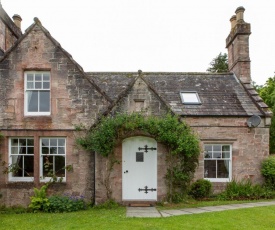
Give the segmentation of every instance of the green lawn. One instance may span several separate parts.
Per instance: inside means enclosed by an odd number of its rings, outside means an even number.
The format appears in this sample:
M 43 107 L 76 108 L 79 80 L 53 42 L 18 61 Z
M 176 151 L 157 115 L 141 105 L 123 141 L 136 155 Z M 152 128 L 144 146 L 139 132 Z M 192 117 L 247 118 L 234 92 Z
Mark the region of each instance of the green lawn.
M 227 211 L 178 216 L 166 218 L 126 218 L 125 214 L 126 210 L 124 207 L 110 210 L 98 209 L 90 209 L 86 211 L 75 212 L 73 213 L 55 214 L 39 213 L 35 214 L 31 213 L 19 214 L 0 214 L 0 229 L 8 229 L 33 230 L 52 229 L 56 230 L 69 229 L 75 229 L 79 230 L 92 229 L 117 229 L 121 230 L 125 229 L 129 230 L 140 229 L 148 229 L 152 230 L 159 229 L 204 229 L 202 230 L 211 229 L 239 229 L 237 230 L 243 229 L 247 230 L 256 229 L 275 229 L 275 206 L 267 206 L 269 207 L 246 208 L 247 209 L 231 210 Z

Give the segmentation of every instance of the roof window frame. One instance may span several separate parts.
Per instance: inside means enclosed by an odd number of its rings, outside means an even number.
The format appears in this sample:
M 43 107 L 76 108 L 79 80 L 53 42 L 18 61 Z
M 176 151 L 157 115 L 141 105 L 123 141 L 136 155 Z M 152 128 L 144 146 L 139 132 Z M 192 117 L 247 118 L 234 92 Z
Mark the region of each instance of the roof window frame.
M 198 105 L 202 104 L 198 93 L 196 92 L 198 91 L 187 91 L 184 90 L 180 91 L 180 94 L 181 100 L 183 104 L 192 105 Z M 197 100 L 196 102 L 194 101 L 190 102 L 192 101 L 185 101 L 184 98 L 183 94 L 185 93 L 188 94 L 192 94 L 196 95 Z

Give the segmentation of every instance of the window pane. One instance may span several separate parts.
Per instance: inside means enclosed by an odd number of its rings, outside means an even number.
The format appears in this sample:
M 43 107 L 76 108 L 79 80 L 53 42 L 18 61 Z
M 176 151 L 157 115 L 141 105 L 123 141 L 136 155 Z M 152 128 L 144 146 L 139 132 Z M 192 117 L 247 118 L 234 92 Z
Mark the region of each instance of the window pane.
M 18 139 L 11 139 L 11 145 L 14 146 L 18 146 Z
M 49 139 L 43 138 L 42 139 L 42 146 L 49 146 Z
M 27 154 L 34 154 L 34 147 L 27 147 Z
M 11 147 L 11 154 L 18 154 L 18 147 Z
M 64 156 L 65 152 L 65 148 L 63 147 L 58 147 L 58 154 L 63 154 Z
M 199 100 L 196 93 L 192 92 L 185 92 L 181 93 L 183 101 L 183 103 L 199 103 Z
M 50 79 L 50 75 L 48 73 L 44 73 L 43 76 L 43 81 L 49 81 Z
M 58 146 L 65 146 L 65 139 L 61 138 L 63 139 L 58 139 Z
M 48 82 L 43 82 L 43 89 L 50 89 L 50 83 Z
M 217 177 L 220 178 L 228 178 L 229 176 L 229 160 L 218 160 L 217 163 Z
M 39 111 L 42 112 L 49 112 L 50 110 L 50 92 L 48 91 L 40 91 L 40 106 Z
M 40 73 L 36 73 L 35 76 L 35 81 L 42 81 L 42 74 Z
M 230 151 L 230 146 L 229 145 L 226 145 L 222 146 L 222 151 Z
M 205 152 L 204 154 L 204 158 L 212 158 L 212 153 L 210 152 Z
M 204 178 L 216 178 L 216 160 L 205 160 L 204 163 Z
M 26 141 L 27 143 L 26 139 L 19 139 L 19 146 L 26 146 Z
M 49 154 L 49 148 L 47 147 L 42 147 L 42 154 L 47 155 Z
M 27 150 L 27 148 L 25 147 L 20 147 L 19 152 L 19 154 L 26 154 Z
M 28 112 L 38 112 L 38 91 L 29 91 L 27 92 L 28 106 Z
M 222 155 L 223 158 L 230 158 L 230 152 L 223 152 Z
M 55 156 L 55 172 L 56 176 L 61 177 L 65 177 L 65 157 L 63 156 Z
M 212 151 L 212 145 L 205 145 L 204 147 L 205 151 Z
M 12 172 L 12 176 L 15 177 L 22 177 L 23 175 L 23 169 L 22 171 L 23 165 L 23 156 L 12 156 L 12 162 L 10 162 L 14 165 L 12 166 L 16 169 Z
M 43 176 L 46 177 L 51 177 L 53 172 L 53 156 L 43 156 L 43 161 L 42 159 L 43 167 Z
M 221 158 L 221 152 L 214 152 L 213 154 L 213 158 Z
M 213 151 L 221 151 L 221 145 L 214 145 L 213 147 Z
M 50 154 L 57 154 L 57 147 L 51 147 L 50 150 Z
M 50 139 L 50 146 L 57 146 L 57 139 Z
M 34 83 L 32 82 L 27 82 L 27 89 L 34 89 Z
M 33 176 L 34 168 L 34 157 L 32 156 L 24 156 L 24 177 L 31 177 Z
M 27 81 L 33 81 L 33 74 L 27 74 Z
M 42 82 L 35 82 L 35 89 L 42 89 Z
M 27 145 L 30 146 L 34 146 L 34 140 L 32 139 L 27 139 Z

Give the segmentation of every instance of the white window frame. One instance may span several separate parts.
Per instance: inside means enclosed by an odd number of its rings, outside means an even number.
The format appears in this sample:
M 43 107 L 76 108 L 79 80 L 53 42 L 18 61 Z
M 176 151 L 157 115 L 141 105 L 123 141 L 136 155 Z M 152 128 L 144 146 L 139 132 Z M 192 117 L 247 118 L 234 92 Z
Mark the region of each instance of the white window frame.
M 64 156 L 65 160 L 64 167 L 66 167 L 66 137 L 40 137 L 39 145 L 40 153 L 40 181 L 42 182 L 46 182 L 50 180 L 52 178 L 43 175 L 43 156 L 54 156 L 52 157 L 59 156 Z M 42 151 L 42 140 L 45 139 L 50 139 L 48 140 L 55 139 L 64 139 L 64 146 L 57 146 L 59 145 L 53 147 L 57 147 L 58 150 L 58 147 L 64 147 L 64 154 L 58 154 L 60 153 L 52 154 L 43 154 Z M 62 182 L 66 182 L 66 169 L 64 169 L 65 175 L 64 177 L 57 177 L 58 180 L 62 178 Z M 52 163 L 54 164 L 53 167 L 55 167 L 55 161 Z M 50 147 L 51 147 L 50 143 L 49 146 Z
M 203 157 L 204 161 L 204 165 L 205 165 L 205 161 L 216 161 L 216 176 L 217 174 L 217 161 L 220 160 L 224 159 L 229 160 L 229 164 L 228 168 L 229 172 L 228 178 L 209 178 L 205 177 L 205 173 L 207 173 L 205 167 L 204 168 L 204 172 L 203 170 L 204 176 L 203 174 L 204 179 L 208 180 L 212 182 L 230 182 L 232 179 L 232 144 L 223 143 L 219 144 L 215 143 L 216 144 L 206 143 L 204 145 Z M 213 150 L 213 146 L 228 146 L 230 147 L 229 154 L 230 152 L 230 157 L 228 158 L 214 158 L 216 157 L 209 158 L 205 158 L 205 146 L 212 146 L 212 149 L 211 154 L 216 153 L 220 152 L 219 151 L 215 151 Z M 221 154 L 222 156 L 222 151 Z
M 49 71 L 26 71 L 24 74 L 24 111 L 25 115 L 30 116 L 47 116 L 51 114 L 51 76 Z M 28 101 L 28 92 L 31 91 L 36 91 L 40 92 L 45 91 L 49 91 L 49 111 L 45 111 L 41 112 L 40 111 L 34 112 L 29 112 L 28 109 L 29 102 Z M 34 77 L 34 79 L 33 81 L 29 81 L 27 80 L 27 76 L 28 74 L 32 74 L 35 76 L 35 74 L 39 74 L 37 73 L 42 74 L 42 80 L 40 81 L 36 81 Z M 35 82 L 42 82 L 41 83 L 42 87 L 40 88 L 36 88 L 35 86 Z M 44 80 L 44 74 L 48 74 L 49 76 L 49 81 Z M 43 83 L 47 83 L 45 82 L 49 82 L 49 88 L 44 88 Z M 33 88 L 29 88 L 27 83 L 29 82 L 29 83 L 33 82 Z M 39 107 L 39 99 L 38 101 L 38 109 Z
M 34 141 L 34 138 L 32 137 L 10 137 L 9 140 L 9 165 L 13 164 L 12 163 L 12 157 L 15 156 L 22 156 L 24 162 L 25 156 L 33 156 L 33 164 L 34 162 L 34 145 L 29 145 L 27 143 L 25 147 L 32 147 L 33 149 L 33 154 L 12 154 L 12 147 L 16 147 L 11 145 L 12 139 L 30 139 Z M 31 182 L 35 179 L 34 178 L 33 176 L 27 177 L 29 176 L 24 176 L 20 177 L 11 175 L 14 173 L 10 172 L 9 175 L 9 181 L 16 182 L 14 181 L 27 182 Z M 18 152 L 20 147 L 20 146 L 18 143 Z M 33 166 L 33 170 L 35 170 L 34 168 L 34 164 Z
M 183 104 L 197 105 L 201 104 L 201 103 L 198 93 L 195 91 L 181 91 L 180 94 L 181 99 Z M 195 101 L 191 101 L 185 100 L 184 94 L 189 94 L 195 96 L 197 100 Z

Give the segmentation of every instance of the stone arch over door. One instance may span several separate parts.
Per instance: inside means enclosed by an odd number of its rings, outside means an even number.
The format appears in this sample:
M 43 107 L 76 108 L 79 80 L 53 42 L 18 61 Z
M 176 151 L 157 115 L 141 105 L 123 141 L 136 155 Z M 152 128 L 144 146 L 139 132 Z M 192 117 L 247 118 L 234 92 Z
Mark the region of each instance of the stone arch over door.
M 153 138 L 142 136 L 136 136 L 124 139 L 122 143 L 122 200 L 125 201 L 133 200 L 134 201 L 157 201 L 158 194 L 157 183 L 158 168 L 157 165 L 158 157 L 157 150 L 158 152 L 157 142 Z

